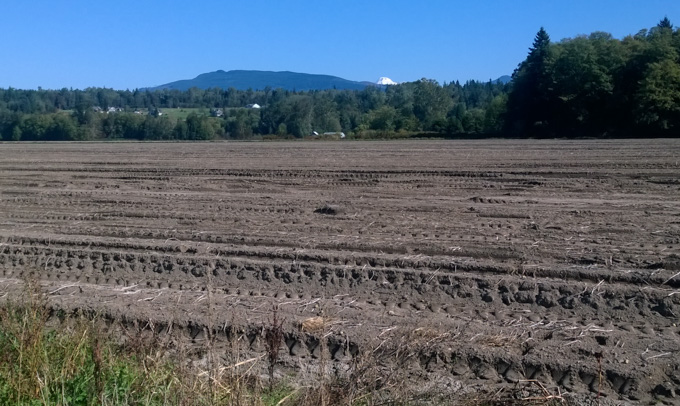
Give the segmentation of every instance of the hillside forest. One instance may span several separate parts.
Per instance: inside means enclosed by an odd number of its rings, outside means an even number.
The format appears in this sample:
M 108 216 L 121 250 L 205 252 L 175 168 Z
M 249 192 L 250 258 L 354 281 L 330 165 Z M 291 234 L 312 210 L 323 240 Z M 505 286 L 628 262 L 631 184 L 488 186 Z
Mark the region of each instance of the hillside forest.
M 345 132 L 349 138 L 464 137 L 667 137 L 680 135 L 680 30 L 665 17 L 657 25 L 619 40 L 604 31 L 553 42 L 543 27 L 538 31 L 526 57 L 515 70 L 509 83 L 467 81 L 440 84 L 429 79 L 383 87 L 368 87 L 363 90 L 292 91 L 268 88 L 242 91 L 233 89 L 145 90 L 117 90 L 102 88 L 47 90 L 0 89 L 0 136 L 3 141 L 92 140 L 134 139 L 139 140 L 180 140 L 300 138 L 315 134 Z M 163 114 L 173 111 L 190 111 L 186 116 Z M 262 109 L 244 108 L 256 102 Z M 223 114 L 215 117 L 216 109 Z

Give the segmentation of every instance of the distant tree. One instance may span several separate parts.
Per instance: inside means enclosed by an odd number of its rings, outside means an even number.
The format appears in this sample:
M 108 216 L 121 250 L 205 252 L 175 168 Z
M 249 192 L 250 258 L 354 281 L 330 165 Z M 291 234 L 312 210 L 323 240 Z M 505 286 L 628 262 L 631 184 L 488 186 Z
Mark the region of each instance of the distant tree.
M 652 134 L 678 128 L 680 124 L 680 117 L 678 113 L 678 108 L 680 85 L 678 76 L 680 68 L 680 42 L 677 34 L 672 31 L 672 23 L 665 17 L 657 26 L 652 28 L 644 39 L 628 43 L 631 55 L 628 60 L 625 80 L 626 98 L 629 103 L 626 110 L 630 111 L 633 128 L 641 132 Z
M 296 137 L 302 137 L 308 135 L 312 132 L 312 100 L 307 96 L 292 96 L 288 108 L 286 124 L 289 132 Z
M 441 124 L 446 122 L 446 117 L 447 113 L 453 104 L 452 100 L 444 89 L 434 80 L 424 78 L 414 83 L 413 98 L 413 113 L 420 122 L 421 128 L 426 131 L 434 130 L 437 123 L 441 128 Z
M 287 127 L 286 127 L 285 123 L 280 123 L 278 126 L 276 131 L 276 135 L 283 137 L 288 135 Z
M 468 134 L 479 134 L 484 131 L 485 117 L 485 113 L 483 109 L 477 108 L 466 110 L 461 120 L 462 127 L 464 132 Z
M 657 25 L 657 27 L 662 28 L 662 29 L 665 28 L 672 30 L 673 29 L 673 25 L 670 20 L 666 17 L 664 17 Z
M 74 118 L 75 118 L 79 125 L 87 124 L 93 121 L 94 112 L 92 108 L 93 107 L 91 103 L 85 100 L 82 100 L 74 106 L 74 110 L 72 114 Z
M 18 141 L 21 139 L 21 127 L 23 119 L 23 115 L 15 112 L 5 111 L 0 110 L 0 139 Z
M 36 114 L 30 115 L 23 121 L 21 128 L 21 140 L 46 140 L 46 136 L 50 127 L 52 126 L 52 117 L 45 115 L 39 115 Z
M 311 96 L 307 95 L 289 95 L 291 96 L 281 98 L 264 109 L 261 114 L 261 121 L 260 128 L 263 133 L 271 134 L 275 132 L 279 129 L 280 124 L 285 124 L 288 133 L 296 137 L 302 137 L 311 134 L 312 130 L 313 108 L 313 102 Z
M 598 54 L 598 50 L 595 45 L 597 41 L 607 41 L 603 38 L 590 38 L 582 36 L 559 44 L 555 50 L 554 69 L 553 74 L 555 95 L 560 101 L 558 114 L 553 117 L 553 126 L 555 134 L 568 136 L 573 135 L 588 135 L 592 133 L 603 133 L 608 128 L 602 119 L 607 115 L 607 107 L 612 101 L 613 87 L 613 78 L 609 68 Z
M 57 114 L 52 115 L 52 123 L 48 130 L 48 135 L 47 139 L 56 141 L 61 140 L 71 141 L 79 139 L 78 127 L 77 127 L 76 123 L 72 117 L 62 114 L 57 113 Z
M 370 86 L 358 93 L 357 98 L 359 110 L 363 113 L 367 113 L 368 111 L 376 109 L 380 107 L 385 104 L 387 99 L 386 94 L 383 90 L 375 87 Z
M 194 113 L 190 113 L 186 120 L 186 125 L 187 129 L 185 139 L 192 140 L 207 140 L 215 138 L 215 129 L 211 125 L 208 117 Z
M 188 127 L 186 121 L 179 119 L 178 119 L 172 133 L 172 137 L 173 139 L 184 140 L 188 139 Z
M 20 126 L 17 126 L 13 128 L 12 129 L 10 140 L 15 141 L 20 141 L 22 137 L 22 131 Z
M 501 94 L 493 98 L 484 112 L 483 132 L 489 134 L 499 134 L 502 132 L 504 125 L 504 120 L 507 110 L 507 94 Z
M 239 139 L 244 139 L 251 138 L 254 133 L 254 128 L 257 129 L 259 118 L 253 110 L 245 109 L 239 108 L 241 109 L 233 109 L 226 121 L 226 133 L 230 138 Z
M 375 130 L 386 132 L 391 132 L 395 130 L 395 123 L 397 112 L 394 107 L 385 105 L 375 110 L 371 111 L 368 116 L 369 124 L 369 128 Z
M 555 95 L 553 73 L 554 63 L 553 52 L 549 36 L 542 26 L 536 35 L 532 46 L 525 61 L 521 63 L 514 73 L 511 90 L 509 94 L 506 128 L 508 132 L 520 136 L 543 136 L 550 135 L 552 122 L 555 118 L 555 114 L 558 107 Z
M 341 131 L 342 128 L 338 117 L 337 106 L 333 98 L 333 94 L 330 92 L 319 92 L 314 94 L 313 99 L 314 106 L 313 109 L 312 126 L 314 130 L 327 132 L 334 132 Z
M 394 108 L 401 117 L 408 117 L 413 115 L 413 103 L 414 105 L 413 87 L 411 83 L 398 86 L 390 86 L 386 89 L 387 103 Z
M 172 122 L 168 116 L 155 117 L 153 116 L 147 115 L 142 127 L 143 135 L 143 139 L 150 140 L 154 140 L 171 139 L 174 127 Z
M 122 138 L 127 139 L 143 139 L 145 132 L 144 126 L 145 122 L 145 116 L 128 113 L 116 113 L 118 114 L 102 115 L 106 116 L 102 121 L 102 132 L 104 137 L 114 139 L 118 139 Z M 87 139 L 92 138 L 90 134 L 86 135 Z
M 680 64 L 670 59 L 665 59 L 650 64 L 644 78 L 641 82 L 637 98 L 636 116 L 639 123 L 653 130 L 660 131 L 680 128 Z

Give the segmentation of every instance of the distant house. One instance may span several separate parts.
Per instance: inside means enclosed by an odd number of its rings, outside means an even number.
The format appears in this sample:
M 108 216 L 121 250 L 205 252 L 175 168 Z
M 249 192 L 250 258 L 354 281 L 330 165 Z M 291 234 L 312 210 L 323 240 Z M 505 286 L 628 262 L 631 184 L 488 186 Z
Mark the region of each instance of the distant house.
M 149 115 L 159 117 L 163 115 L 162 111 L 156 107 L 149 107 L 148 112 Z
M 255 103 L 251 104 L 246 105 L 246 108 L 253 109 L 260 109 L 261 107 L 261 106 Z
M 344 132 L 327 132 L 323 133 L 324 138 L 325 137 L 337 138 L 344 139 L 346 136 Z
M 123 111 L 123 109 L 119 107 L 109 107 L 106 112 L 107 114 L 121 112 Z
M 216 108 L 212 108 L 214 109 L 211 109 L 210 113 L 212 117 L 222 117 L 223 115 L 224 114 L 222 109 Z

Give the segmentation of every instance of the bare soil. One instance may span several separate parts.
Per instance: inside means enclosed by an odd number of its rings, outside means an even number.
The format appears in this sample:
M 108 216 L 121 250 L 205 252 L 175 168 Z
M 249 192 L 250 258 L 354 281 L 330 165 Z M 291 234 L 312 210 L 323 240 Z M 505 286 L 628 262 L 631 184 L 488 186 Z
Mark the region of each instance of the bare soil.
M 0 144 L 0 296 L 10 298 L 20 294 L 22 281 L 30 274 L 44 286 L 56 319 L 77 309 L 90 311 L 137 329 L 170 335 L 194 347 L 197 359 L 209 336 L 223 352 L 236 334 L 247 338 L 243 357 L 263 355 L 263 332 L 276 305 L 284 321 L 285 345 L 278 368 L 305 379 L 325 357 L 331 368 L 341 372 L 369 353 L 385 371 L 405 371 L 414 387 L 464 395 L 477 388 L 503 389 L 525 379 L 536 379 L 552 393 L 572 392 L 584 398 L 621 403 L 680 403 L 680 140 L 546 141 L 476 141 L 277 143 L 104 143 Z

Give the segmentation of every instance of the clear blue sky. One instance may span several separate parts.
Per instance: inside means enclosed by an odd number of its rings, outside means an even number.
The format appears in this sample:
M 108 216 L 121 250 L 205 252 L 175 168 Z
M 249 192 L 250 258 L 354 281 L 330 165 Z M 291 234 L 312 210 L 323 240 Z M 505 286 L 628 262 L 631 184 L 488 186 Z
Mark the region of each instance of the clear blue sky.
M 330 74 L 353 80 L 376 80 L 383 75 L 399 82 L 428 78 L 444 82 L 469 79 L 486 80 L 508 74 L 524 59 L 537 30 L 543 25 L 554 41 L 596 31 L 608 32 L 619 38 L 653 26 L 666 15 L 676 26 L 680 25 L 680 0 L 572 0 L 482 1 L 426 0 L 415 1 L 353 0 L 268 0 L 206 1 L 98 0 L 5 0 L 0 8 L 0 88 L 50 88 L 103 86 L 118 89 L 153 86 L 217 70 L 247 69 Z

